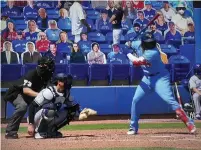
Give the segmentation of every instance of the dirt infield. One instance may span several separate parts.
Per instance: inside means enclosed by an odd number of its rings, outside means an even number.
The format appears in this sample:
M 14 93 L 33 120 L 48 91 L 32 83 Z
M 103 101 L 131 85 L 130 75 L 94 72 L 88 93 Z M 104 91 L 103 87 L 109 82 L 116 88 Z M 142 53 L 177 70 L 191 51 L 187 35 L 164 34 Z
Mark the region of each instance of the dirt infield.
M 48 150 L 54 150 L 58 149 L 59 150 L 73 148 L 104 148 L 135 147 L 163 147 L 180 148 L 191 149 L 189 150 L 196 149 L 201 149 L 201 129 L 197 129 L 197 135 L 192 135 L 188 134 L 187 129 L 184 128 L 180 129 L 140 129 L 139 134 L 131 136 L 126 135 L 127 129 L 107 130 L 102 130 L 66 131 L 62 131 L 64 138 L 58 139 L 49 139 L 35 140 L 29 137 L 24 133 L 19 133 L 20 139 L 14 140 L 7 140 L 4 138 L 4 134 L 1 134 L 1 145 L 2 150 L 43 150 L 41 149 Z M 126 121 L 118 121 L 121 123 Z

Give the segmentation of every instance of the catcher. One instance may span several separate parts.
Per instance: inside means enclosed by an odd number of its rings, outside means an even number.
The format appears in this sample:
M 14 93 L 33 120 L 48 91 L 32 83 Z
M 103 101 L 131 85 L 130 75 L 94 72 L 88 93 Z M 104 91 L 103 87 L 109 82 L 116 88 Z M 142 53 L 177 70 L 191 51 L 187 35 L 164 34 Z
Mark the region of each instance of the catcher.
M 78 103 L 75 103 L 70 95 L 70 91 L 72 84 L 73 79 L 71 75 L 66 75 L 62 73 L 58 73 L 60 74 L 57 74 L 54 80 L 52 85 L 50 85 L 46 88 L 41 91 L 31 104 L 29 108 L 28 129 L 28 134 L 34 136 L 36 140 L 37 139 L 50 138 L 60 138 L 62 137 L 62 133 L 58 131 L 60 129 L 73 120 L 77 113 L 80 113 L 79 118 L 79 120 L 83 120 L 85 119 L 90 115 L 95 115 L 98 113 L 92 109 L 86 108 L 81 111 L 80 112 L 80 107 Z M 30 129 L 29 126 L 33 126 Z

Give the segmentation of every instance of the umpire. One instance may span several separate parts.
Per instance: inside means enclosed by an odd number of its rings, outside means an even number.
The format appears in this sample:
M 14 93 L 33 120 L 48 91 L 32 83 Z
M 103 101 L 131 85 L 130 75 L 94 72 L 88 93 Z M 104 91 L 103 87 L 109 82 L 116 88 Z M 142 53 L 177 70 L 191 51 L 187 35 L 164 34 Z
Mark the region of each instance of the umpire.
M 37 68 L 27 73 L 20 81 L 20 85 L 14 85 L 10 87 L 6 94 L 4 98 L 5 101 L 9 101 L 15 108 L 15 110 L 7 126 L 6 131 L 5 138 L 10 139 L 16 139 L 18 138 L 18 134 L 17 134 L 21 121 L 25 114 L 29 105 L 34 99 L 37 95 L 39 91 L 45 87 L 46 87 L 52 76 L 54 71 L 55 66 L 54 61 L 52 58 L 46 57 L 42 57 L 38 62 Z M 28 126 L 29 130 L 34 130 L 34 128 L 33 124 L 29 124 Z

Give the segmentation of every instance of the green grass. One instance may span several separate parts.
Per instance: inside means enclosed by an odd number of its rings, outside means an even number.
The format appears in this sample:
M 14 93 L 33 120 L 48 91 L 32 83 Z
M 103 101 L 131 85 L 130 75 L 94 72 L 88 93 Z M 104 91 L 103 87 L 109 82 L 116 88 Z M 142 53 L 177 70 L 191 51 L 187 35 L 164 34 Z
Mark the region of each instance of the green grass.
M 96 130 L 113 129 L 128 129 L 129 127 L 129 125 L 127 124 L 83 124 L 81 125 L 71 125 L 63 127 L 62 130 L 66 130 L 70 131 L 77 130 Z M 185 125 L 182 123 L 141 123 L 140 125 L 140 129 L 154 129 L 177 128 L 185 128 Z M 27 127 L 20 127 L 19 132 L 27 132 Z M 196 127 L 199 128 L 201 128 L 201 122 L 197 123 L 196 122 Z M 1 128 L 1 132 L 4 133 L 5 133 L 5 128 Z

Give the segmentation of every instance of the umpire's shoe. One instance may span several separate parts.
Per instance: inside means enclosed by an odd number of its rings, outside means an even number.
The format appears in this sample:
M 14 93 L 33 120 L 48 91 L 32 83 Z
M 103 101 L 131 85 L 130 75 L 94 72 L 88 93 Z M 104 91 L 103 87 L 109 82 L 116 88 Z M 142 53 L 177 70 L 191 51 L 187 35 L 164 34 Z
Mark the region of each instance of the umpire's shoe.
M 5 138 L 8 139 L 18 139 L 18 134 L 16 133 L 12 134 L 10 133 L 6 133 Z

